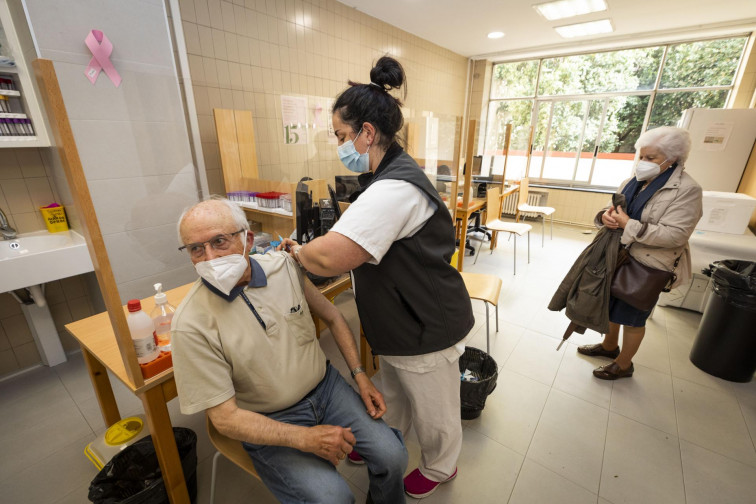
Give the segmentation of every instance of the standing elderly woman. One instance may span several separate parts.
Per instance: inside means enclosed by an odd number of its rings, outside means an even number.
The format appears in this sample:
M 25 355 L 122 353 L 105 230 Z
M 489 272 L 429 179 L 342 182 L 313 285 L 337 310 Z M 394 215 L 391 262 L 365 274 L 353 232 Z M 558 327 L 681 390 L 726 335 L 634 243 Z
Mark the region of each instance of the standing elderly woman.
M 635 260 L 647 266 L 666 271 L 674 271 L 677 278 L 672 286 L 687 282 L 691 275 L 689 238 L 702 215 L 702 189 L 683 169 L 690 150 L 691 143 L 688 131 L 673 127 L 660 127 L 648 131 L 640 136 L 635 145 L 636 151 L 640 151 L 635 168 L 635 176 L 621 184 L 619 191 L 626 196 L 627 208 L 609 206 L 596 217 L 596 224 L 612 229 L 623 229 L 621 243 Z M 609 380 L 632 376 L 634 369 L 632 361 L 644 337 L 646 320 L 651 312 L 637 309 L 618 299 L 611 297 L 609 307 L 610 328 L 602 343 L 578 347 L 578 352 L 585 355 L 612 358 L 613 362 L 595 369 L 593 373 L 597 378 Z M 618 345 L 620 326 L 623 326 L 623 344 L 621 350 Z
M 371 71 L 369 84 L 352 83 L 337 99 L 333 107 L 333 123 L 340 159 L 349 170 L 360 173 L 363 185 L 357 198 L 329 232 L 303 246 L 284 240 L 293 257 L 307 270 L 320 275 L 333 275 L 352 270 L 356 302 L 365 335 L 375 355 L 381 355 L 382 386 L 387 408 L 386 421 L 406 434 L 413 425 L 421 448 L 421 464 L 404 479 L 405 491 L 412 497 L 421 498 L 431 494 L 439 485 L 455 478 L 462 441 L 460 410 L 460 381 L 458 359 L 464 351 L 464 339 L 474 324 L 469 295 L 460 274 L 449 263 L 455 248 L 455 235 L 451 215 L 426 175 L 395 140 L 403 124 L 400 102 L 387 91 L 402 87 L 405 82 L 404 70 L 395 59 L 383 56 Z M 349 459 L 357 464 L 362 461 L 352 452 Z M 352 374 L 365 371 L 357 367 Z

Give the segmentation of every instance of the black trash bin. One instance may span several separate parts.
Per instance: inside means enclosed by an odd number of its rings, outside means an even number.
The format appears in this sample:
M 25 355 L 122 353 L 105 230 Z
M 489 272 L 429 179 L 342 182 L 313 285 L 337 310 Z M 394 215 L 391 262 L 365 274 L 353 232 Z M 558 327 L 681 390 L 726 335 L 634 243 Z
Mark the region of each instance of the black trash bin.
M 710 269 L 713 286 L 713 291 L 707 303 L 695 341 L 690 354 L 690 359 L 697 367 L 710 374 L 733 382 L 749 382 L 756 371 L 756 262 L 733 260 L 724 260 L 713 263 Z
M 473 347 L 467 347 L 459 360 L 459 368 L 462 376 L 468 369 L 471 373 L 473 381 L 461 380 L 461 419 L 470 420 L 479 417 L 485 405 L 487 397 L 495 389 L 498 375 L 498 367 L 494 359 L 484 351 Z
M 151 436 L 147 436 L 126 448 L 115 456 L 107 463 L 90 484 L 88 497 L 90 501 L 96 504 L 169 504 L 168 498 Z M 186 428 L 174 427 L 173 430 L 190 499 L 192 503 L 196 502 L 197 488 L 196 468 L 197 464 L 197 437 L 195 432 Z

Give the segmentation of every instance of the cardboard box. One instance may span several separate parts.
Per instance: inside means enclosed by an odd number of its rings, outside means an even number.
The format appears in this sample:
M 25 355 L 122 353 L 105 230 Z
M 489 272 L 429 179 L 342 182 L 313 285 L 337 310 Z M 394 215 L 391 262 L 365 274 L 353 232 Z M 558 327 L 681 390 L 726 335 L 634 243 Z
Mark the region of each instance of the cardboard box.
M 746 229 L 756 207 L 756 199 L 746 194 L 710 191 L 703 191 L 703 215 L 695 229 L 733 234 L 743 234 Z

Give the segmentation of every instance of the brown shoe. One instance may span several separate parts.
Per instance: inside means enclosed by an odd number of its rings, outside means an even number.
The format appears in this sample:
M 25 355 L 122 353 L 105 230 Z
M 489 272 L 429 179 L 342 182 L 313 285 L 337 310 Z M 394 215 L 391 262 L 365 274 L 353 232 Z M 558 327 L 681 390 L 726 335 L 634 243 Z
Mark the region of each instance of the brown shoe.
M 615 359 L 620 353 L 620 348 L 618 347 L 612 350 L 605 350 L 601 343 L 596 343 L 598 344 L 579 346 L 577 352 L 584 355 L 599 357 L 606 357 L 611 359 Z
M 598 378 L 604 380 L 614 380 L 626 377 L 631 377 L 634 371 L 634 367 L 632 363 L 628 369 L 622 370 L 615 360 L 609 364 L 597 368 L 593 371 L 593 375 Z

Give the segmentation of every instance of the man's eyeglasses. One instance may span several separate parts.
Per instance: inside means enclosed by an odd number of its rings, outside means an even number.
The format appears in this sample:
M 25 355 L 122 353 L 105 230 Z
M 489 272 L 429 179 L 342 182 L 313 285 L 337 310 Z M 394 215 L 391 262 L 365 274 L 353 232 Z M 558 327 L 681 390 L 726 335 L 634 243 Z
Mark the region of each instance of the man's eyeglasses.
M 195 259 L 201 259 L 205 254 L 205 248 L 206 244 L 209 244 L 213 250 L 226 250 L 230 248 L 232 244 L 232 237 L 246 230 L 242 229 L 233 233 L 223 234 L 219 234 L 207 241 L 187 244 L 180 247 L 177 249 L 180 251 L 186 250 L 191 257 Z

